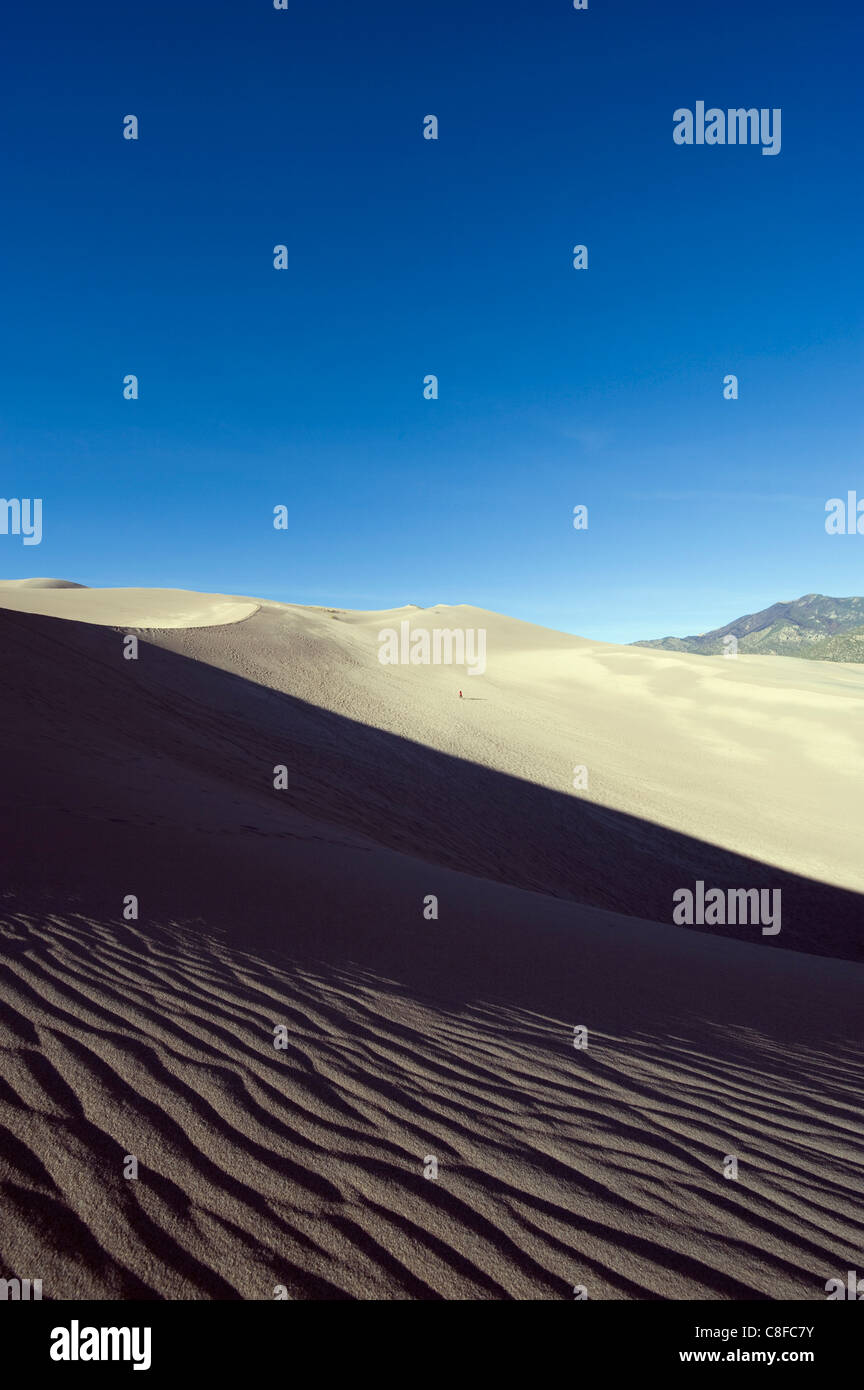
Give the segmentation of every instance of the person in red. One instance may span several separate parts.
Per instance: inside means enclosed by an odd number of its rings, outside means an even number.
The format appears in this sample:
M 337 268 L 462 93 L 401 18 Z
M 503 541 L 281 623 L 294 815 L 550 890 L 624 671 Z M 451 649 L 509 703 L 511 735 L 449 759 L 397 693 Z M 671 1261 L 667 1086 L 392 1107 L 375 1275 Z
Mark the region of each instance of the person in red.
M 459 690 L 459 698 L 463 698 L 463 694 L 461 690 Z

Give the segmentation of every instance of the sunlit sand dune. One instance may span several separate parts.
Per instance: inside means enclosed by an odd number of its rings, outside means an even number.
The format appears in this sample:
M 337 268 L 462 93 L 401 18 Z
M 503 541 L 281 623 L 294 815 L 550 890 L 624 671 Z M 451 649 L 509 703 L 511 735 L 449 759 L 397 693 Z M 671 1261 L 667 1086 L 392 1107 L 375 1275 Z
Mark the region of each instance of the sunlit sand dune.
M 94 589 L 54 580 L 6 583 L 0 587 L 0 606 L 12 610 L 82 622 L 140 629 L 155 628 L 194 628 L 236 622 L 254 613 L 258 605 L 252 601 L 182 590 L 118 589 Z

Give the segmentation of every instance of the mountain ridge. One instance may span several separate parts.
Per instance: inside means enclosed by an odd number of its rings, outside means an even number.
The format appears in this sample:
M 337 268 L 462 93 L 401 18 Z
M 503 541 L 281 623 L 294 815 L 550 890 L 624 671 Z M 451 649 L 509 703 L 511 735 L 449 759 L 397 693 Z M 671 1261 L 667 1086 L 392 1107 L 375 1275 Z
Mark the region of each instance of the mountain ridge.
M 728 638 L 736 638 L 738 654 L 795 656 L 800 658 L 841 662 L 864 662 L 864 597 L 855 596 L 840 598 L 811 593 L 794 600 L 777 602 L 762 610 L 739 617 L 725 625 L 707 632 L 680 637 L 669 636 L 657 639 L 642 639 L 629 645 L 707 655 L 723 655 L 729 648 Z

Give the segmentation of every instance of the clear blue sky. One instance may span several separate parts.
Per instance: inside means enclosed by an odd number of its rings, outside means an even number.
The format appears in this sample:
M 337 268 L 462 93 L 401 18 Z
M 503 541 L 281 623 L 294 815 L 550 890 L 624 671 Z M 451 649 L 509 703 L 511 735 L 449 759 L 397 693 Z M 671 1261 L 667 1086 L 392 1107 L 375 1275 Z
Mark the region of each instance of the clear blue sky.
M 362 608 L 464 601 L 613 642 L 700 630 L 801 593 L 864 594 L 864 537 L 827 537 L 824 501 L 864 485 L 864 358 L 862 13 L 857 0 L 733 0 L 713 6 L 689 0 L 594 0 L 580 13 L 565 0 L 291 1 L 285 13 L 263 0 L 135 5 L 42 4 L 4 18 L 0 32 L 3 332 L 0 336 L 0 495 L 44 498 L 44 542 L 37 548 L 0 535 L 0 576 L 55 575 L 95 585 L 184 587 Z M 782 107 L 782 153 L 772 158 L 751 147 L 676 147 L 671 113 L 700 99 L 719 107 Z M 572 530 L 574 504 L 589 505 L 589 531 Z M 589 271 L 572 269 L 573 244 L 588 244 Z M 140 377 L 140 400 L 122 400 L 125 374 Z M 140 140 L 122 139 L 122 117 L 139 116 Z M 722 399 L 727 372 L 739 375 L 740 400 Z M 439 117 L 439 141 L 422 139 L 423 116 Z M 289 531 L 272 529 L 272 508 L 288 505 Z M 423 400 L 425 374 L 439 375 L 440 399 Z M 272 269 L 275 244 L 288 244 L 289 270 Z

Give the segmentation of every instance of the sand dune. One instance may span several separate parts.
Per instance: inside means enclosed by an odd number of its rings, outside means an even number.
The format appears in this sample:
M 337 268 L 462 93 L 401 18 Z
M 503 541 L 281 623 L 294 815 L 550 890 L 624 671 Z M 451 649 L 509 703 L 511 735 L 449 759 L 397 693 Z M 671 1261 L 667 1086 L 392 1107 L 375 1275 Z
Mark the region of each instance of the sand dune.
M 695 1018 L 667 985 L 653 999 L 662 1027 L 624 1026 L 613 998 L 643 956 L 632 927 L 587 913 L 570 923 L 590 961 L 574 978 L 570 1015 L 551 1016 L 488 998 L 454 1009 L 362 971 L 280 963 L 151 920 L 134 928 L 66 913 L 63 918 L 5 916 L 3 1122 L 14 1138 L 4 1146 L 5 1260 L 14 1267 L 44 1271 L 52 1296 L 270 1298 L 279 1283 L 294 1297 L 569 1298 L 578 1283 L 594 1298 L 816 1298 L 834 1273 L 855 1266 L 861 1244 L 860 1064 L 851 1061 L 825 1011 L 824 995 L 847 1000 L 849 988 L 836 963 L 783 955 L 777 974 L 752 949 L 732 942 L 730 966 L 749 974 L 750 1012 L 742 1021 L 738 985 L 704 937 L 691 962 Z M 815 1047 L 790 1020 L 783 1031 L 752 1003 L 760 987 L 783 988 L 809 1023 L 827 1026 Z M 594 1026 L 584 1052 L 571 1047 L 574 1017 Z M 722 1177 L 723 1156 L 739 1155 L 739 1181 Z M 274 1023 L 288 1026 L 288 1051 L 272 1048 Z M 138 1181 L 122 1179 L 124 1155 L 140 1160 Z M 438 1179 L 423 1178 L 427 1157 L 437 1157 Z M 493 892 L 488 907 L 507 907 Z
M 369 614 L 297 608 L 263 602 L 243 633 L 185 632 L 155 637 L 162 645 L 398 736 L 573 796 L 573 766 L 587 765 L 590 786 L 578 794 L 589 803 L 619 810 L 785 869 L 862 893 L 864 865 L 860 851 L 864 744 L 860 723 L 864 667 L 762 657 L 715 659 L 586 641 L 464 605 L 407 614 L 411 628 L 485 629 L 488 655 L 486 673 L 472 677 L 454 666 L 380 666 L 378 633 L 406 618 L 404 609 Z
M 17 580 L 0 580 L 0 594 L 3 590 L 28 589 L 81 589 L 87 587 L 76 582 L 54 578 L 24 578 Z
M 153 628 L 193 628 L 237 622 L 255 612 L 258 605 L 253 601 L 183 590 L 123 589 L 92 589 L 57 580 L 8 581 L 0 590 L 0 606 L 12 610 L 75 621 L 143 630 Z
M 173 616 L 195 611 L 196 626 L 148 633 L 134 662 L 122 659 L 122 631 L 163 602 L 116 591 L 94 606 L 99 622 L 27 611 L 0 593 L 0 832 L 5 851 L 0 934 L 0 1273 L 44 1278 L 46 1297 L 270 1298 L 279 1284 L 294 1298 L 569 1298 L 579 1284 L 594 1298 L 824 1298 L 824 1282 L 861 1262 L 861 973 L 860 908 L 852 761 L 861 755 L 858 672 L 777 658 L 737 663 L 590 643 L 473 609 L 403 610 L 371 615 L 200 595 L 171 599 Z M 785 931 L 771 940 L 748 928 L 698 931 L 669 925 L 669 886 L 701 871 L 713 881 L 783 883 Z M 487 626 L 488 672 L 380 665 L 377 632 L 408 617 L 412 625 Z M 245 603 L 249 616 L 205 628 L 197 618 Z M 590 765 L 589 794 L 569 787 L 574 762 Z M 810 814 L 799 824 L 805 794 L 787 763 L 808 770 Z M 139 898 L 138 920 L 121 916 L 127 894 Z M 288 767 L 288 788 L 273 789 L 273 766 Z M 126 1154 L 138 1157 L 138 1180 L 122 1177 Z M 726 1155 L 739 1158 L 738 1180 L 722 1175 Z M 287 1049 L 273 1048 L 274 1025 L 286 1025 Z M 438 897 L 438 920 L 424 917 L 426 895 Z M 578 1025 L 588 1028 L 588 1048 L 572 1046 Z

